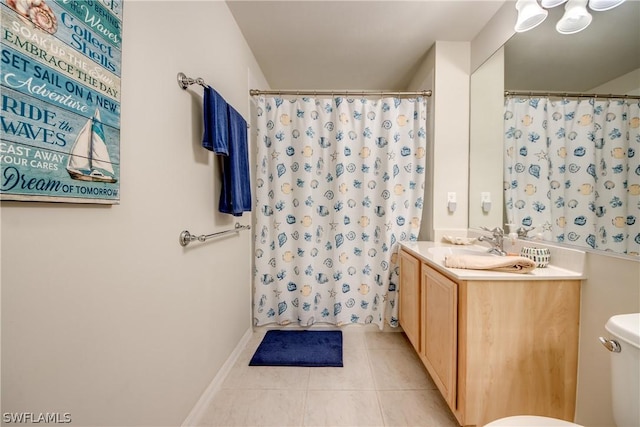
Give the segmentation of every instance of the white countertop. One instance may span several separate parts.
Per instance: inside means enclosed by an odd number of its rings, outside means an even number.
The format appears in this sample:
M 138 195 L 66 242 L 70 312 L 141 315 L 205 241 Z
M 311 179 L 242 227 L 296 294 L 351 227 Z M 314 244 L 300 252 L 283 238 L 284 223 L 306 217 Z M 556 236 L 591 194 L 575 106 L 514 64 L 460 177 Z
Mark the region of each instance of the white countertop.
M 489 249 L 478 245 L 468 246 L 426 241 L 417 242 L 400 242 L 401 246 L 409 252 L 436 269 L 458 280 L 551 280 L 580 280 L 587 279 L 583 272 L 585 252 L 571 249 L 566 252 L 563 248 L 552 249 L 549 266 L 542 268 L 536 268 L 532 271 L 524 274 L 503 272 L 488 270 L 476 270 L 444 267 L 444 257 L 448 247 L 453 251 L 468 251 Z

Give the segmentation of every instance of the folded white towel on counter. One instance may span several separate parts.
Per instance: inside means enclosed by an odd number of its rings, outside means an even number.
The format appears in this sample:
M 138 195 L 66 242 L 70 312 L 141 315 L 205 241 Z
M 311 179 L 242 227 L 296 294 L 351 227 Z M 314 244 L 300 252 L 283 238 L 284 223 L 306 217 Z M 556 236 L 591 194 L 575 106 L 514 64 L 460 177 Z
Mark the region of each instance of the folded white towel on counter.
M 442 239 L 447 242 L 458 245 L 469 245 L 474 244 L 477 240 L 477 238 L 460 237 L 456 236 L 445 235 L 441 237 L 443 238 Z
M 501 256 L 479 255 L 446 255 L 444 263 L 446 267 L 455 268 L 481 270 L 493 270 L 512 273 L 528 273 L 536 268 L 535 262 L 528 258 L 517 256 Z

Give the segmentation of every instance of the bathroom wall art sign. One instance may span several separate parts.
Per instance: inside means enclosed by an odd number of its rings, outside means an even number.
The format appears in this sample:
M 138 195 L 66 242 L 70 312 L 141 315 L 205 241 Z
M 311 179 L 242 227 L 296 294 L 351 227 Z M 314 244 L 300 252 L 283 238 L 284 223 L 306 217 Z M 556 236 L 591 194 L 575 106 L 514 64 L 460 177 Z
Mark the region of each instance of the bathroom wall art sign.
M 2 0 L 0 7 L 2 30 L 0 65 L 0 130 L 0 200 L 119 204 L 120 184 L 121 45 L 123 0 Z

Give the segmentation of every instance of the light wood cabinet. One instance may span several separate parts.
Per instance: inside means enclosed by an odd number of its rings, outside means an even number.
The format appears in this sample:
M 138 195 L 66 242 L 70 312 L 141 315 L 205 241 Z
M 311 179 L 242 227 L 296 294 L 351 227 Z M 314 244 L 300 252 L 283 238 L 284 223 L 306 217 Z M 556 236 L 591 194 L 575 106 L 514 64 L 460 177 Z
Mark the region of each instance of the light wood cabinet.
M 459 280 L 433 268 L 427 263 L 403 250 L 401 254 L 400 289 L 400 325 L 409 328 L 413 337 L 409 337 L 429 373 L 460 424 L 464 426 L 481 426 L 495 419 L 515 415 L 538 415 L 573 421 L 576 397 L 580 287 L 580 280 L 493 280 Z M 415 271 L 415 262 L 421 266 L 419 276 Z M 414 342 L 416 331 L 419 335 L 418 345 Z M 421 301 L 416 309 L 415 300 Z M 416 316 L 420 325 L 415 325 Z
M 399 321 L 403 329 L 409 340 L 417 351 L 420 352 L 421 322 L 420 315 L 421 311 L 421 302 L 420 275 L 421 261 L 405 251 L 400 251 L 399 258 L 400 272 L 399 287 L 402 291 L 399 292 Z
M 457 317 L 458 313 L 457 284 L 443 275 L 422 263 L 422 308 L 423 344 L 420 355 L 433 380 L 447 402 L 451 406 L 455 406 L 456 400 L 457 354 Z

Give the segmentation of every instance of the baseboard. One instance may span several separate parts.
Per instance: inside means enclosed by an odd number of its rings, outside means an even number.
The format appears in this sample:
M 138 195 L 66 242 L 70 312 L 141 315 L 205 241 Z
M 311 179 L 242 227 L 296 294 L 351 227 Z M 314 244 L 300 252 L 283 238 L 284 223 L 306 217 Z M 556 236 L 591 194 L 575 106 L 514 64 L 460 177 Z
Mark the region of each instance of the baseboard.
M 221 387 L 226 378 L 242 352 L 251 338 L 253 332 L 251 326 L 246 332 L 232 352 L 201 396 L 189 414 L 181 425 L 183 427 L 190 427 L 198 425 L 211 402 Z

